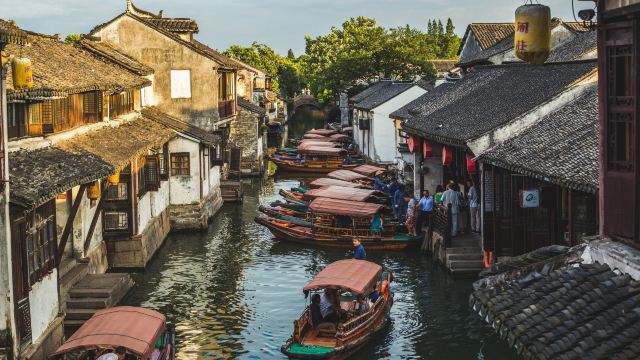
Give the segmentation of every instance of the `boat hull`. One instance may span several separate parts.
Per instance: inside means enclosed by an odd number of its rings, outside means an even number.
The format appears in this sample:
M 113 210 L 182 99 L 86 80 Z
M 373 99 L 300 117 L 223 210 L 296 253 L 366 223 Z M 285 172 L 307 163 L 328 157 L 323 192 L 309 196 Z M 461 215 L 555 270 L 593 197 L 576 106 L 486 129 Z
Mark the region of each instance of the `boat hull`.
M 289 228 L 277 225 L 262 217 L 256 217 L 255 222 L 268 228 L 275 238 L 281 241 L 321 247 L 345 249 L 353 249 L 353 239 L 357 236 L 341 236 L 339 237 L 317 236 L 309 228 L 305 231 L 299 231 L 297 227 Z M 404 251 L 419 246 L 420 239 L 410 240 L 400 240 L 388 238 L 369 239 L 358 237 L 367 251 Z
M 292 161 L 285 161 L 273 158 L 272 157 L 271 161 L 277 165 L 277 171 L 281 172 L 298 173 L 305 173 L 326 174 L 336 170 L 345 169 L 351 169 L 356 167 L 359 165 L 342 165 L 336 166 L 332 164 L 319 164 L 315 165 L 307 164 L 299 164 Z

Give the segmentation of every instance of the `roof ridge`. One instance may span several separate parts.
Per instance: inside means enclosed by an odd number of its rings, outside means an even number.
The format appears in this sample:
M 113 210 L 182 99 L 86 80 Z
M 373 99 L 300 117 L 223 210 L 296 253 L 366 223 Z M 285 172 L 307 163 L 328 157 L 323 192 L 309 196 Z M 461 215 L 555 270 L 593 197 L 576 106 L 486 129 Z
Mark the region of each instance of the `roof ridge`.
M 572 60 L 557 62 L 546 62 L 542 64 L 531 64 L 524 62 L 506 62 L 499 64 L 494 64 L 478 65 L 473 68 L 470 72 L 472 72 L 477 69 L 505 68 L 510 67 L 524 67 L 528 66 L 535 67 L 554 66 L 574 64 L 591 63 L 597 63 L 597 59 L 593 59 L 582 59 Z

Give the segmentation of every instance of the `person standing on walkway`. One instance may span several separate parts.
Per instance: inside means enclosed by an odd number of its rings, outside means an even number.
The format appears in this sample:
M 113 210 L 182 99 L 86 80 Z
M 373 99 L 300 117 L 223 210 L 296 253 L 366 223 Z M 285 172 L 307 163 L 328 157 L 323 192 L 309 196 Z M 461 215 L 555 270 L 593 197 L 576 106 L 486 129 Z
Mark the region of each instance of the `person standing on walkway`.
M 416 225 L 416 232 L 420 233 L 423 231 L 423 227 L 426 223 L 427 226 L 431 227 L 431 215 L 433 211 L 434 201 L 428 190 L 425 190 L 422 197 L 419 202 L 418 206 L 419 210 L 418 219 Z
M 418 203 L 415 198 L 407 193 L 404 193 L 404 200 L 407 204 L 407 208 L 405 226 L 406 224 L 408 234 L 412 236 L 416 236 L 416 219 L 417 215 L 418 207 L 417 208 Z
M 454 237 L 458 235 L 458 222 L 460 198 L 459 192 L 454 190 L 455 184 L 449 184 L 446 190 L 443 195 L 443 205 L 446 209 L 451 204 L 451 217 L 452 221 L 451 228 L 451 236 Z
M 393 207 L 393 211 L 395 219 L 399 222 L 403 221 L 403 219 L 406 213 L 406 204 L 404 201 L 404 189 L 403 185 L 399 185 L 393 194 L 392 203 Z
M 359 260 L 365 260 L 366 258 L 366 252 L 364 247 L 361 243 L 360 239 L 356 238 L 353 239 L 354 253 L 354 259 Z
M 481 229 L 480 219 L 480 215 L 479 196 L 475 182 L 472 180 L 468 182 L 469 188 L 467 196 L 469 204 L 470 214 L 471 231 L 476 233 L 480 233 Z

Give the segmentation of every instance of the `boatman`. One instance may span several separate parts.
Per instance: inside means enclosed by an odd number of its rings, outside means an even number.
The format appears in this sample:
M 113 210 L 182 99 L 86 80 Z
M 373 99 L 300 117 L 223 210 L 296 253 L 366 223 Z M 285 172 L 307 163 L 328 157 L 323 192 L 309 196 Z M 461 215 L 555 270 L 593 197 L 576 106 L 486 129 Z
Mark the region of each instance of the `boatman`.
M 359 260 L 365 260 L 366 258 L 366 252 L 364 247 L 361 243 L 360 239 L 356 238 L 353 239 L 354 251 L 354 259 Z

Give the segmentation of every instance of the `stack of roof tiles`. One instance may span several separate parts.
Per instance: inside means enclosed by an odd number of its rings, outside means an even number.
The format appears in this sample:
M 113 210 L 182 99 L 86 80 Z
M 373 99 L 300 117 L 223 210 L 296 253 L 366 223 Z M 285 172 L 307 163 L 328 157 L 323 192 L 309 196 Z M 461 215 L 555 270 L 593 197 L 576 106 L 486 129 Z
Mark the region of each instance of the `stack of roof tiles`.
M 623 274 L 612 271 L 608 266 L 595 263 L 567 265 L 552 271 L 532 272 L 513 281 L 478 289 L 470 296 L 470 306 L 484 320 L 525 359 L 551 359 L 558 360 L 581 359 L 640 359 L 640 283 Z
M 596 61 L 584 61 L 582 62 L 545 64 L 541 65 L 516 64 L 485 66 L 477 67 L 462 79 L 453 83 L 444 83 L 410 104 L 415 108 L 407 111 L 410 116 L 405 123 L 405 128 L 435 141 L 453 145 L 461 145 L 538 107 L 566 90 L 576 82 L 595 72 Z M 398 116 L 396 111 L 392 116 Z
M 587 91 L 576 99 L 558 110 L 546 116 L 521 133 L 490 149 L 479 156 L 480 161 L 494 165 L 549 182 L 577 190 L 596 193 L 599 185 L 598 166 L 598 107 L 597 84 L 590 85 Z
M 110 91 L 119 91 L 126 89 L 145 86 L 150 84 L 149 80 L 115 64 L 102 60 L 91 53 L 78 47 L 61 42 L 57 37 L 33 33 L 28 33 L 27 40 L 28 45 L 24 46 L 9 44 L 5 50 L 10 54 L 31 59 L 34 73 L 34 89 L 17 91 L 13 90 L 11 72 L 8 72 L 6 81 L 9 99 L 29 97 L 40 98 L 44 97 L 61 96 L 95 90 Z

